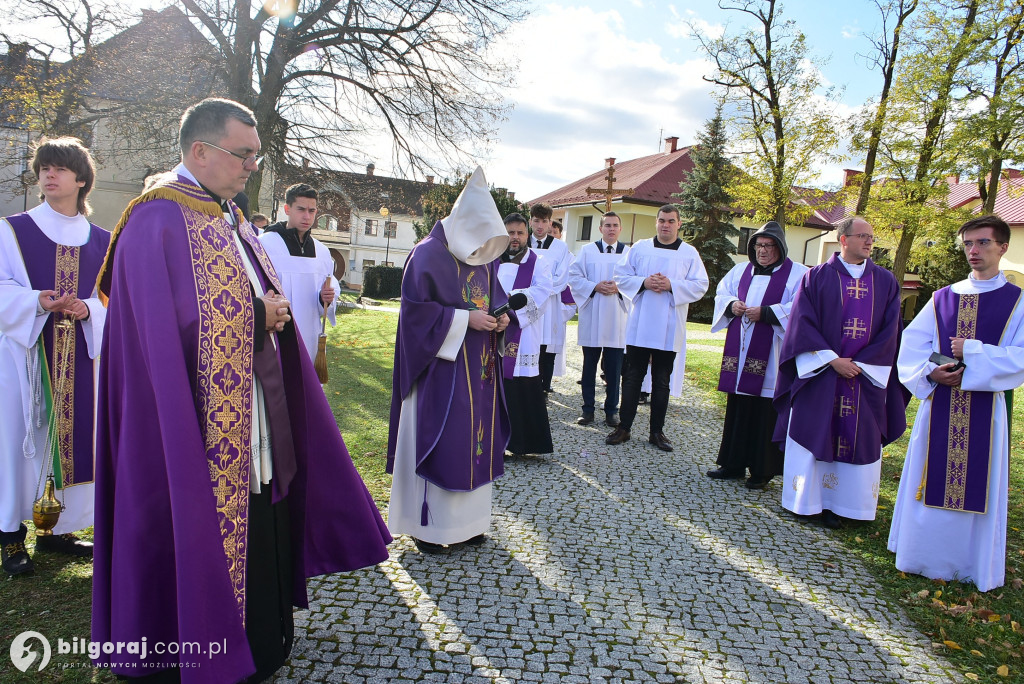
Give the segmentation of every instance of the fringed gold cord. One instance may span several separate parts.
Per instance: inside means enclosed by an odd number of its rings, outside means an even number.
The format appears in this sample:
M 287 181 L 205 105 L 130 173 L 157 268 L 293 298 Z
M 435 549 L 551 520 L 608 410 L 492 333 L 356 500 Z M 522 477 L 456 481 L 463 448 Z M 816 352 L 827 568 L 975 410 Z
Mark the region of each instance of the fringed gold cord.
M 326 354 L 326 325 L 328 305 L 325 304 L 321 324 L 321 332 L 318 338 L 317 354 L 314 360 L 314 367 L 321 385 L 326 385 L 329 379 Z M 327 276 L 325 284 L 330 283 L 330 276 Z
M 220 205 L 211 198 L 206 200 L 198 199 L 185 193 L 184 189 L 192 190 L 195 186 L 177 181 L 173 181 L 163 184 L 159 184 L 132 200 L 126 208 L 111 234 L 110 243 L 97 279 L 96 287 L 102 304 L 107 307 L 109 300 L 109 282 L 105 286 L 103 282 L 109 278 L 109 271 L 113 266 L 113 256 L 117 240 L 122 230 L 134 209 L 141 204 L 154 200 L 165 199 L 185 206 L 198 212 L 213 216 L 220 216 L 223 212 Z

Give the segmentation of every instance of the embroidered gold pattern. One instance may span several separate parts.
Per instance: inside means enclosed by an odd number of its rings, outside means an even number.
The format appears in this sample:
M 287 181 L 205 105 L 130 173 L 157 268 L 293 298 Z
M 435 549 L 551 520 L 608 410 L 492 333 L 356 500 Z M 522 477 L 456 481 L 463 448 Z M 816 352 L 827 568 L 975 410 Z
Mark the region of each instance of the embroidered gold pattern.
M 722 372 L 735 372 L 738 368 L 738 357 L 734 356 L 727 356 L 723 355 L 722 364 Z
M 745 359 L 744 368 L 744 372 L 760 376 L 766 375 L 767 363 L 765 360 L 755 359 L 749 357 Z
M 516 358 L 518 354 L 519 347 L 519 343 L 515 342 L 511 342 L 506 344 L 505 349 L 505 356 L 511 358 Z
M 838 487 L 839 481 L 837 475 L 834 473 L 826 473 L 823 477 L 822 485 L 825 489 L 834 490 Z
M 951 397 L 943 509 L 964 510 L 965 502 L 969 436 L 970 432 L 970 410 L 971 392 L 964 391 L 955 386 L 951 390 Z M 956 336 L 973 340 L 976 335 L 979 295 L 975 294 L 960 295 L 956 326 Z
M 854 299 L 861 299 L 868 295 L 869 289 L 861 283 L 861 279 L 855 277 L 850 285 L 847 286 L 846 291 L 847 296 Z
M 59 456 L 62 486 L 71 486 L 74 482 L 73 441 L 76 346 L 76 324 L 62 325 L 55 319 L 53 329 L 53 364 L 51 370 L 51 386 L 53 394 L 53 414 L 56 425 L 56 446 Z M 58 245 L 56 255 L 55 287 L 58 297 L 70 294 L 77 297 L 80 248 Z
M 855 318 L 848 319 L 844 322 L 843 331 L 844 337 L 848 337 L 857 340 L 867 335 L 868 329 L 862 319 L 854 317 Z
M 199 309 L 197 405 L 228 572 L 240 616 L 245 623 L 246 554 L 251 446 L 253 348 L 245 341 L 253 339 L 254 324 L 248 278 L 227 222 L 183 205 L 182 212 L 188 232 Z
M 806 476 L 798 475 L 793 477 L 792 485 L 795 492 L 800 493 L 803 489 L 804 482 Z

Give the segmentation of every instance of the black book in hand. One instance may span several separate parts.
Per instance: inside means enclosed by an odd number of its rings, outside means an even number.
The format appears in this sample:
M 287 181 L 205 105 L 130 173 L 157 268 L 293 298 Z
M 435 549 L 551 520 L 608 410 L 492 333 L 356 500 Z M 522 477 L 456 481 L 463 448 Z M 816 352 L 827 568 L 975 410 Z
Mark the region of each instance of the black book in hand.
M 933 352 L 928 360 L 940 366 L 951 364 L 955 364 L 956 365 L 947 372 L 955 372 L 966 366 L 963 361 L 958 359 L 946 356 L 938 352 Z

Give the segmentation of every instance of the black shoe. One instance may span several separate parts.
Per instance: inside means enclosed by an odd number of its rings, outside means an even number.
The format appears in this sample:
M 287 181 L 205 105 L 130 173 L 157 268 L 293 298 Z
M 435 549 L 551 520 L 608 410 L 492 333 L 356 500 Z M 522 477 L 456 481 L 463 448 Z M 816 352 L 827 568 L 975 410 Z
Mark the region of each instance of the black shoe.
M 93 558 L 93 546 L 91 542 L 84 541 L 69 533 L 61 535 L 36 535 L 36 548 L 37 552 L 59 553 L 84 558 Z
M 764 489 L 767 484 L 771 481 L 772 477 L 764 478 L 756 478 L 752 476 L 747 479 L 745 485 L 747 489 L 756 490 Z
M 650 444 L 654 445 L 659 449 L 663 451 L 669 452 L 673 451 L 672 443 L 666 437 L 663 432 L 659 431 L 650 435 L 648 440 Z
M 463 542 L 463 544 L 468 545 L 475 546 L 483 544 L 486 540 L 486 534 L 479 534 Z
M 649 393 L 645 392 L 641 392 L 639 398 L 639 404 L 647 404 L 648 402 L 649 397 Z
M 630 439 L 630 431 L 619 426 L 605 438 L 605 443 L 611 445 L 616 445 L 624 443 Z
M 838 529 L 843 527 L 843 519 L 829 509 L 823 509 L 821 516 L 821 521 L 824 526 L 831 529 Z
M 714 479 L 740 479 L 744 477 L 746 471 L 740 470 L 732 470 L 723 466 L 713 470 L 707 471 L 707 476 Z
M 414 538 L 413 539 L 417 547 L 422 553 L 433 554 L 439 554 L 444 553 L 447 549 L 446 545 L 428 542 Z
M 607 414 L 605 422 L 607 426 L 615 428 L 620 425 L 620 420 L 617 415 L 618 414 Z
M 15 576 L 34 572 L 34 562 L 28 554 L 24 543 L 28 528 L 22 523 L 17 531 L 8 533 L 0 533 L 0 564 L 5 572 L 11 576 Z
M 576 423 L 582 426 L 589 425 L 594 423 L 594 413 L 584 413 L 577 419 Z

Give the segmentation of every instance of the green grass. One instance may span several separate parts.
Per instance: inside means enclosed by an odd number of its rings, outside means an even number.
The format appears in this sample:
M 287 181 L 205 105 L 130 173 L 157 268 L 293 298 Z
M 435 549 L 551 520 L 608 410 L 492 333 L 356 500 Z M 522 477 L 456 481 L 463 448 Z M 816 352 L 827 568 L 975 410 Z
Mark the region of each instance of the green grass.
M 966 677 L 968 673 L 985 682 L 1024 682 L 1024 644 L 1022 638 L 1024 619 L 1024 551 L 1020 531 L 1024 526 L 1024 468 L 1019 457 L 1024 451 L 1024 389 L 1015 392 L 1011 441 L 1010 482 L 1008 509 L 1006 586 L 981 594 L 970 583 L 934 581 L 919 576 L 903 574 L 894 567 L 894 555 L 887 550 L 888 534 L 911 427 L 919 403 L 915 398 L 908 408 L 908 429 L 902 438 L 884 449 L 877 518 L 873 523 L 851 526 L 833 532 L 834 536 L 862 561 L 879 582 L 890 604 L 902 607 L 912 621 Z M 720 352 L 687 352 L 687 378 L 695 387 L 711 396 L 724 408 L 724 394 L 716 391 L 721 360 Z M 698 325 L 688 324 L 688 330 L 707 329 Z M 1003 677 L 997 671 L 1003 665 L 1009 673 Z

